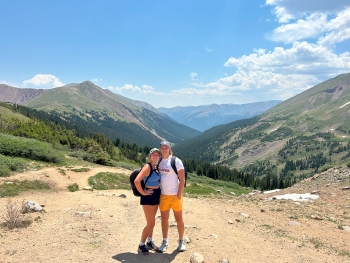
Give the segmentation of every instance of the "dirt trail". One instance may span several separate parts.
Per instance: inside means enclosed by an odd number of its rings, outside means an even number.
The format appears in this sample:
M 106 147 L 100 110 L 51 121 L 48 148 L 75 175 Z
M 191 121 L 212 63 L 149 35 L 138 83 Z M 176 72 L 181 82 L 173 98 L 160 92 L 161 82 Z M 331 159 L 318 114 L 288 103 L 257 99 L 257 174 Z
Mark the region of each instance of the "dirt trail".
M 76 173 L 65 169 L 66 175 L 62 175 L 56 168 L 48 168 L 38 171 L 30 171 L 7 178 L 0 178 L 0 181 L 18 179 L 41 179 L 50 182 L 55 187 L 55 191 L 41 192 L 27 192 L 11 199 L 17 202 L 31 200 L 45 206 L 45 213 L 31 213 L 33 222 L 28 228 L 9 230 L 0 228 L 0 263 L 11 262 L 123 262 L 127 263 L 140 262 L 189 262 L 192 254 L 196 252 L 202 254 L 206 262 L 218 262 L 225 257 L 231 262 L 350 262 L 350 233 L 338 228 L 338 221 L 349 224 L 349 192 L 344 192 L 337 186 L 319 186 L 320 199 L 313 203 L 296 203 L 292 201 L 266 201 L 267 195 L 258 195 L 250 198 L 244 197 L 227 197 L 220 199 L 203 198 L 199 199 L 184 197 L 184 216 L 186 227 L 185 234 L 192 240 L 187 246 L 187 251 L 180 253 L 176 251 L 177 243 L 177 232 L 173 215 L 170 219 L 171 224 L 169 234 L 170 247 L 164 254 L 152 253 L 148 256 L 138 255 L 136 251 L 141 232 L 146 222 L 137 197 L 133 196 L 131 191 L 121 190 L 100 191 L 89 191 L 82 190 L 72 193 L 67 191 L 67 186 L 76 182 L 81 188 L 87 185 L 87 178 L 103 171 L 130 173 L 126 170 L 103 167 L 98 167 L 86 172 Z M 159 245 L 162 238 L 160 221 L 158 217 L 154 233 L 155 243 Z M 328 220 L 315 220 L 310 216 L 316 213 L 333 218 Z M 8 198 L 0 198 L 1 211 L 5 207 Z M 91 212 L 91 216 L 86 217 L 75 214 L 79 212 Z M 299 226 L 289 225 L 289 221 L 300 222 Z M 98 196 L 100 192 L 116 195 Z M 240 213 L 249 214 L 248 219 Z M 304 188 L 304 192 L 315 190 Z M 119 197 L 120 194 L 125 194 L 126 198 Z

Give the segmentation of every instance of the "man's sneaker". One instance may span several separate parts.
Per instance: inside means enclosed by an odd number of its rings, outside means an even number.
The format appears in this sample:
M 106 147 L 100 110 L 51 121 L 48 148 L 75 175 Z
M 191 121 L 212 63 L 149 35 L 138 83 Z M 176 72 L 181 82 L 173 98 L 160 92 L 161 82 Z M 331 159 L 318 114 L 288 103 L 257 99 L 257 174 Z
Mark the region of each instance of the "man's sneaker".
M 169 244 L 166 240 L 163 240 L 162 244 L 160 246 L 157 251 L 161 253 L 165 252 Z
M 139 245 L 138 249 L 138 253 L 145 255 L 148 255 L 149 254 L 149 250 L 147 249 L 145 245 Z
M 183 240 L 179 240 L 179 242 L 178 251 L 181 252 L 185 251 L 186 249 L 185 241 Z
M 150 250 L 157 251 L 158 249 L 158 248 L 154 243 L 153 241 L 149 241 L 151 242 L 146 242 L 146 248 Z

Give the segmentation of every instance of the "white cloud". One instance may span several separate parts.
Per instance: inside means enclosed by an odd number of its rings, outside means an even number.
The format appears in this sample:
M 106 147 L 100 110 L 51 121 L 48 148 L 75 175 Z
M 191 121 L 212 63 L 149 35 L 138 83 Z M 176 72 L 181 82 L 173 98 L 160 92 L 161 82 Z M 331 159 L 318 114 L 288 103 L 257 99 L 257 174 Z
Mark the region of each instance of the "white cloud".
M 293 19 L 297 19 L 309 14 L 318 12 L 328 14 L 335 14 L 345 9 L 350 6 L 349 0 L 317 0 L 319 1 L 313 0 L 266 0 L 266 5 L 270 5 L 274 6 L 274 12 L 280 23 L 286 23 Z
M 285 49 L 282 47 L 277 47 L 271 52 L 267 52 L 266 50 L 262 49 L 255 50 L 255 52 L 247 56 L 243 56 L 240 58 L 234 58 L 232 57 L 223 65 L 233 67 L 237 67 L 238 70 L 247 71 L 268 71 L 286 74 L 313 74 L 318 75 L 322 74 L 335 75 L 344 73 L 350 71 L 350 56 L 349 52 L 338 55 L 331 50 L 323 46 L 318 45 L 305 42 L 295 42 L 291 48 Z
M 205 50 L 209 53 L 213 52 L 214 50 L 210 48 L 206 47 L 205 46 Z
M 122 93 L 127 92 L 143 94 L 150 94 L 155 95 L 159 94 L 163 94 L 165 93 L 160 93 L 155 91 L 155 90 L 152 86 L 146 85 L 142 85 L 141 88 L 137 86 L 135 86 L 131 84 L 125 84 L 125 85 L 121 87 L 117 86 L 115 87 L 109 86 L 108 89 L 112 91 Z
M 50 74 L 37 74 L 32 78 L 28 80 L 23 81 L 23 83 L 22 83 L 24 87 L 33 86 L 44 88 L 53 88 L 63 86 L 64 84 L 58 80 L 60 79 L 55 76 Z
M 102 81 L 101 77 L 100 79 L 96 78 L 95 78 L 91 80 L 93 81 L 92 82 L 98 83 L 96 82 Z
M 327 15 L 319 13 L 314 13 L 309 16 L 304 20 L 301 19 L 296 21 L 295 23 L 288 24 L 284 24 L 274 30 L 272 34 L 269 38 L 273 41 L 278 41 L 286 43 L 292 43 L 299 40 L 309 38 L 313 38 L 317 37 L 325 30 L 325 26 L 327 23 Z
M 326 45 L 330 47 L 335 44 L 350 39 L 350 7 L 338 13 L 333 19 L 328 20 L 328 16 L 324 13 L 314 13 L 310 15 L 305 17 L 305 19 L 299 19 L 294 23 L 284 24 L 278 27 L 274 30 L 269 38 L 273 41 L 280 41 L 286 43 L 292 43 L 299 40 L 310 38 L 319 38 L 318 44 L 322 45 Z
M 195 80 L 198 75 L 197 73 L 193 72 L 192 73 L 191 71 L 190 76 L 193 82 Z
M 3 80 L 4 81 L 0 81 L 0 84 L 4 84 L 8 85 L 8 82 L 7 82 Z

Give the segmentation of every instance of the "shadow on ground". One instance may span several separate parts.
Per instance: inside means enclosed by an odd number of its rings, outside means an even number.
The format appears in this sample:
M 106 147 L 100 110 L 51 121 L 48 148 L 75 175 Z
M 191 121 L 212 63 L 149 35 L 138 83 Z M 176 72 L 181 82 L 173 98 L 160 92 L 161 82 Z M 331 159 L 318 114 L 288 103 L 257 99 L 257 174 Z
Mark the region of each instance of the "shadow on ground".
M 148 263 L 168 263 L 173 261 L 178 253 L 180 253 L 176 250 L 174 250 L 171 254 L 167 253 L 150 252 L 150 254 L 148 255 L 134 254 L 136 253 L 127 252 L 121 253 L 114 256 L 112 258 L 119 261 L 119 262 L 128 263 L 137 263 L 141 262 Z

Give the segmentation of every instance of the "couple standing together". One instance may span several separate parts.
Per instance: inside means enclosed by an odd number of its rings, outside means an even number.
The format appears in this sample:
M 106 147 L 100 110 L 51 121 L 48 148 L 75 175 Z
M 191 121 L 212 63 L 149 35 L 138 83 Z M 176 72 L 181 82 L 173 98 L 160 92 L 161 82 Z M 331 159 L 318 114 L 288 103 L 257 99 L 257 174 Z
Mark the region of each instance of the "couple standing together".
M 135 180 L 135 186 L 142 195 L 140 199 L 140 203 L 143 208 L 147 224 L 142 232 L 141 239 L 138 249 L 138 252 L 145 255 L 149 255 L 149 249 L 163 253 L 168 248 L 168 234 L 170 209 L 172 209 L 177 223 L 177 227 L 179 238 L 178 243 L 178 251 L 182 252 L 186 250 L 184 242 L 184 224 L 182 212 L 182 206 L 183 202 L 182 195 L 185 183 L 185 173 L 184 166 L 181 160 L 176 157 L 175 164 L 178 175 L 173 169 L 171 163 L 172 155 L 170 143 L 164 140 L 160 144 L 160 150 L 156 148 L 151 149 L 149 156 L 149 164 L 144 165 Z M 158 247 L 153 243 L 152 237 L 155 224 L 155 216 L 159 205 L 161 215 L 161 222 L 163 238 L 162 244 Z M 145 183 L 145 189 L 142 189 L 141 183 L 142 179 Z

